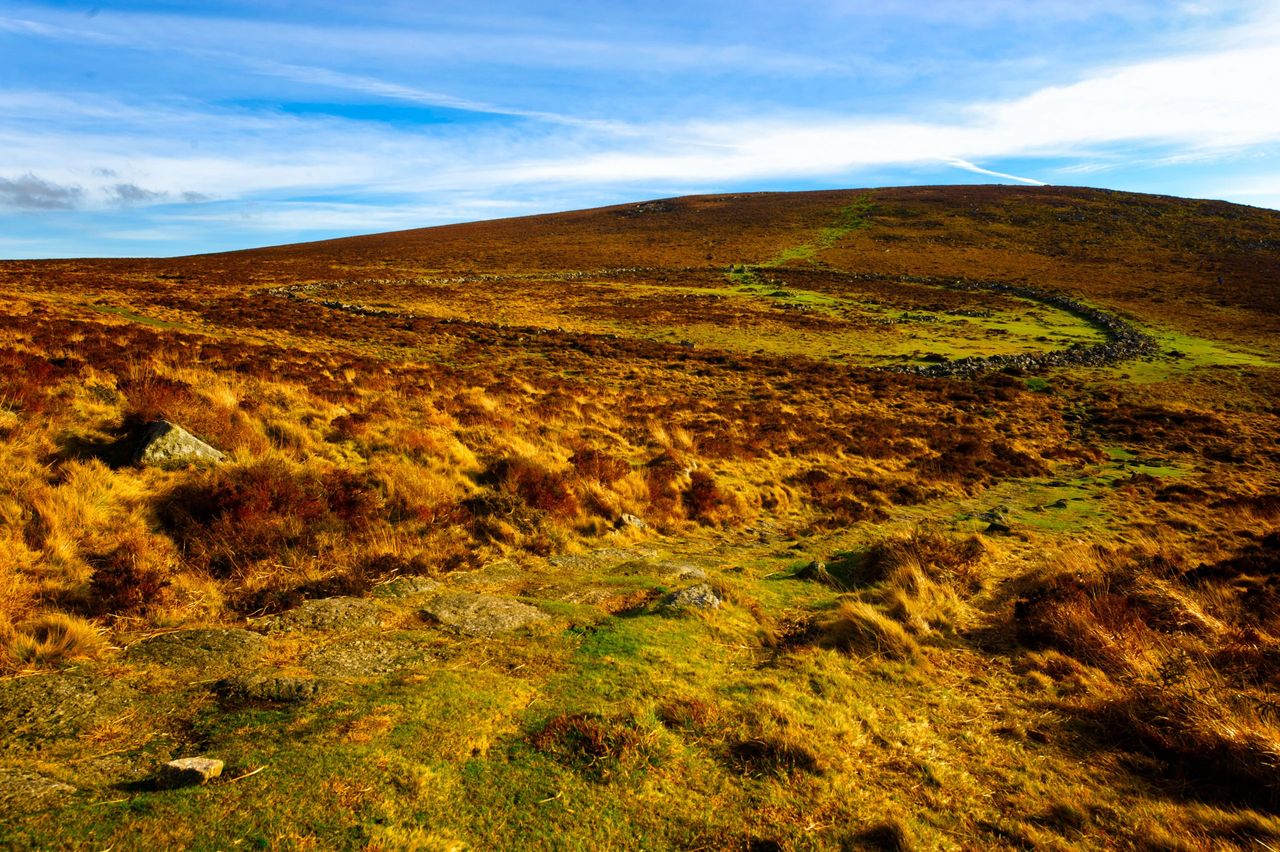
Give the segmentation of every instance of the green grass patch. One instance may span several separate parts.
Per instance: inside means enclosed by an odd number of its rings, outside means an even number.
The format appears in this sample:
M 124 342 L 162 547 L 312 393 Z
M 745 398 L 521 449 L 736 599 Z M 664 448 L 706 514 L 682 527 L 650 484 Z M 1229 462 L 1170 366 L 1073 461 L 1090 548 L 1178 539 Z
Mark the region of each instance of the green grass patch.
M 151 327 L 162 329 L 174 329 L 189 330 L 190 327 L 182 323 L 177 323 L 161 320 L 135 313 L 123 307 L 105 305 L 89 304 L 84 306 L 97 313 L 114 316 Z

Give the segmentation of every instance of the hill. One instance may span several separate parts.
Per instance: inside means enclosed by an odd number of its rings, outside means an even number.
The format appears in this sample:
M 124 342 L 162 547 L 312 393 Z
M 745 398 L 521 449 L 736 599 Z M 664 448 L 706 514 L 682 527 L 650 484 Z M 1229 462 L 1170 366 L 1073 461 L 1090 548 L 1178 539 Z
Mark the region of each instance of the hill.
M 1280 213 L 1221 203 L 1070 188 L 977 186 L 701 196 L 188 258 L 0 262 L 0 730 L 0 843 L 10 846 L 422 848 L 747 848 L 1242 847 L 1280 842 L 1274 690 L 1280 677 L 1280 285 Z M 163 466 L 144 463 L 157 420 L 177 424 L 225 455 Z M 159 766 L 195 754 L 224 760 L 224 776 L 198 788 L 167 789 Z

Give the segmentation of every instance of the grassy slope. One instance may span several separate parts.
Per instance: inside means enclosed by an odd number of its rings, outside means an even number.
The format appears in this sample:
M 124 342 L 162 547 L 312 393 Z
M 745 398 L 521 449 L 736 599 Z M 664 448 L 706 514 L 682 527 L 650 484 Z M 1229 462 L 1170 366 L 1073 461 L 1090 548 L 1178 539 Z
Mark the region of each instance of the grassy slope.
M 3 374 L 0 629 L 13 679 L 0 682 L 0 714 L 12 728 L 0 754 L 0 796 L 17 796 L 0 841 L 16 845 L 368 848 L 679 846 L 701 848 L 1091 846 L 1226 847 L 1280 839 L 1270 772 L 1279 739 L 1267 710 L 1280 634 L 1273 577 L 1277 495 L 1277 214 L 1228 205 L 1070 189 L 962 187 L 695 198 L 195 258 L 3 264 Z M 209 687 L 235 666 L 146 664 L 115 650 L 161 630 L 244 621 L 334 593 L 372 596 L 384 604 L 382 627 L 270 637 L 262 670 L 334 682 L 312 703 L 227 705 Z M 897 275 L 1013 281 L 1065 291 L 1126 315 L 1157 335 L 1165 355 L 1112 367 L 939 381 L 865 371 L 882 356 L 1035 350 L 1094 333 L 1068 317 L 1016 300 L 897 282 Z M 553 616 L 533 632 L 494 640 L 456 639 L 422 619 L 423 597 L 387 598 L 387 580 L 420 573 L 449 586 L 522 597 Z M 175 418 L 233 455 L 220 471 L 159 472 L 112 466 L 113 440 L 154 416 Z M 167 757 L 196 752 L 227 758 L 232 781 L 184 792 L 147 790 L 148 773 Z M 661 594 L 684 585 L 673 564 L 701 568 L 728 604 L 701 616 L 662 612 Z M 43 803 L 29 794 L 31 773 L 82 788 Z M 37 699 L 61 683 L 81 712 L 48 716 Z M 624 511 L 646 518 L 649 531 L 612 531 Z M 813 558 L 829 563 L 830 577 L 795 576 Z M 271 288 L 323 284 L 282 297 Z

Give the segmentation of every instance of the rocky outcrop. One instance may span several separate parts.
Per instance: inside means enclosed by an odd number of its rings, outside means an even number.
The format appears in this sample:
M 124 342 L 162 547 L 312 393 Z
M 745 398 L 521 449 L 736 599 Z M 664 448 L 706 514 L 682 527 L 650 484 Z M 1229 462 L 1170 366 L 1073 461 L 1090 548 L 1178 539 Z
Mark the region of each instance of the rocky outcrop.
M 135 464 L 169 469 L 185 467 L 189 465 L 215 464 L 224 460 L 225 454 L 202 441 L 181 427 L 168 421 L 160 420 L 146 426 L 135 450 L 134 457 Z
M 441 596 L 424 607 L 423 613 L 428 619 L 452 632 L 469 636 L 490 636 L 510 632 L 548 620 L 549 616 L 536 608 L 512 598 L 476 593 L 452 593 Z
M 221 667 L 225 668 L 242 665 L 265 653 L 266 643 L 262 636 L 251 631 L 234 628 L 204 628 L 177 631 L 151 637 L 130 646 L 126 652 L 126 658 L 131 662 L 155 663 L 172 667 Z
M 296 631 L 351 631 L 380 626 L 384 609 L 373 601 L 354 597 L 334 597 L 309 600 L 294 609 L 260 620 L 261 627 L 271 633 L 286 633 Z
M 37 810 L 48 807 L 76 792 L 76 788 L 72 786 L 32 771 L 14 767 L 0 768 L 0 809 L 8 813 Z
M 295 676 L 268 671 L 235 675 L 217 682 L 213 689 L 226 705 L 251 704 L 294 704 L 307 702 L 317 697 L 326 686 L 326 682 L 315 678 Z

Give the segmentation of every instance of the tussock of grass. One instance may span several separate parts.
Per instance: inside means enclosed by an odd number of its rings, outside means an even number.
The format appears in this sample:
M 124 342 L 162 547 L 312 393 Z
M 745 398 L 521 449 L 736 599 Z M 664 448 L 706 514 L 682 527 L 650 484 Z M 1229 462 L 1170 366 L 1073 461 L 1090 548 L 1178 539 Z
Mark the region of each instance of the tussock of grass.
M 75 616 L 63 613 L 49 613 L 0 632 L 0 638 L 11 667 L 31 667 L 35 668 L 56 667 L 71 663 L 95 658 L 107 648 L 100 630 L 91 623 Z
M 846 600 L 841 603 L 833 615 L 818 622 L 818 644 L 850 654 L 880 656 L 899 661 L 917 661 L 921 659 L 920 647 L 903 626 L 867 602 Z

